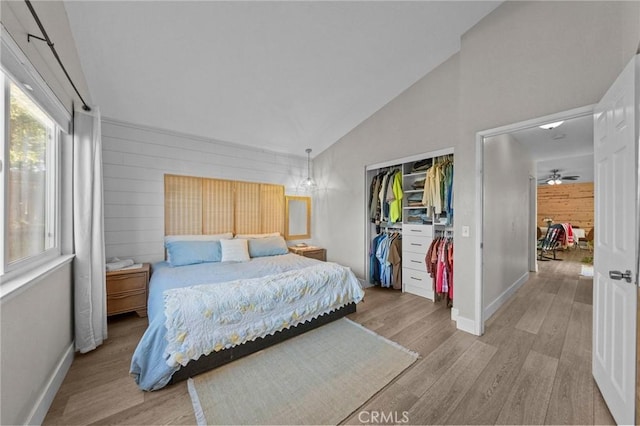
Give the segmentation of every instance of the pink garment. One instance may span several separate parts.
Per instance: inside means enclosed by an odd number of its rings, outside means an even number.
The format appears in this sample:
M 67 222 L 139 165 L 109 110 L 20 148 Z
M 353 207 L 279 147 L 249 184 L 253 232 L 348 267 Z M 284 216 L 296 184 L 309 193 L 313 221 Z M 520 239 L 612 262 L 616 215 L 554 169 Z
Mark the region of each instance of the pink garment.
M 437 251 L 438 259 L 437 263 L 436 284 L 436 293 L 443 293 L 443 281 L 444 277 L 443 271 L 445 267 L 445 252 L 444 248 L 445 240 L 443 239 L 440 243 L 438 247 L 438 253 Z
M 452 302 L 453 298 L 453 243 L 450 243 L 447 252 L 447 262 L 450 269 L 449 270 L 449 288 L 448 295 L 449 293 L 449 298 Z
M 567 248 L 568 246 L 572 246 L 574 242 L 574 239 L 572 227 L 570 223 L 562 223 L 561 225 L 563 226 L 564 230 L 564 234 L 561 241 L 561 244 L 563 248 Z

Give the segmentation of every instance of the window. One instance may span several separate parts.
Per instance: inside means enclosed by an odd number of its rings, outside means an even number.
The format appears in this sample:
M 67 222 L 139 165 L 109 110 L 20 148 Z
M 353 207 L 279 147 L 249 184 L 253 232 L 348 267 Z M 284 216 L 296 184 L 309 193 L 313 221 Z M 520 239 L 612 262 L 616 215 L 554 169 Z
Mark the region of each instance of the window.
M 57 231 L 58 210 L 57 201 L 58 180 L 57 127 L 53 120 L 33 101 L 27 93 L 5 75 L 3 79 L 4 101 L 4 133 L 6 141 L 2 155 L 4 189 L 2 198 L 4 218 L 3 222 L 4 244 L 2 268 L 4 272 L 20 269 L 25 266 L 59 253 Z

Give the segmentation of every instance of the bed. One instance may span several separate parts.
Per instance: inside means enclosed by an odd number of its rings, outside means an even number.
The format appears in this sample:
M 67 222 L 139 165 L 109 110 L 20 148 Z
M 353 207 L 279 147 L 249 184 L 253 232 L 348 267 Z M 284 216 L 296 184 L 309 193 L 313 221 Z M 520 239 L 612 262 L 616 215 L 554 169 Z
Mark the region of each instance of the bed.
M 362 300 L 364 293 L 358 280 L 348 268 L 329 262 L 322 262 L 293 254 L 280 254 L 255 257 L 243 262 L 219 261 L 173 266 L 167 260 L 154 264 L 149 287 L 148 311 L 149 325 L 133 355 L 130 372 L 141 389 L 151 391 L 210 369 L 341 317 L 355 311 L 355 304 Z

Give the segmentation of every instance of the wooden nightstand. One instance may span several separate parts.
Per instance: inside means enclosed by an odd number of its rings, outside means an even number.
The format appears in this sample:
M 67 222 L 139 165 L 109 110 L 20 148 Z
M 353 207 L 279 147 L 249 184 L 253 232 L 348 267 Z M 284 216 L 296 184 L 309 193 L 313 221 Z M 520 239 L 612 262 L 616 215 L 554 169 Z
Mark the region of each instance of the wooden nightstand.
M 312 258 L 323 261 L 326 261 L 326 249 L 318 247 L 312 246 L 305 247 L 289 247 L 289 251 L 295 254 L 297 254 L 305 257 Z
M 147 317 L 147 300 L 148 286 L 150 271 L 150 264 L 144 263 L 141 268 L 106 272 L 107 316 L 134 311 L 141 317 Z

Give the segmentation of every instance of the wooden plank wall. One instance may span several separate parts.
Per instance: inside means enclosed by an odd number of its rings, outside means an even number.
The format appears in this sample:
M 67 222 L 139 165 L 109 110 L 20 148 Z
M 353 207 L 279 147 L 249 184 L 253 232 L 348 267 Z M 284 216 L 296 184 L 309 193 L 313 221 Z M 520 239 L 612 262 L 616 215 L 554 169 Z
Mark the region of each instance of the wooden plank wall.
M 567 222 L 588 230 L 594 227 L 594 197 L 593 182 L 587 183 L 578 183 L 570 184 L 564 183 L 560 185 L 539 185 L 537 189 L 537 222 L 538 226 L 544 226 L 548 225 L 542 220 L 545 218 L 552 218 L 555 223 L 563 223 Z
M 307 164 L 303 148 L 299 156 L 276 153 L 262 149 L 119 122 L 103 117 L 102 126 L 106 257 L 134 258 L 137 262 L 155 262 L 164 259 L 164 174 L 171 174 L 208 177 L 216 179 L 250 181 L 284 185 L 287 192 L 294 194 L 296 185 L 307 175 Z M 220 223 L 209 222 L 212 226 L 207 232 L 211 234 L 228 227 L 233 218 L 226 210 L 223 217 L 218 217 Z M 218 204 L 220 200 L 209 199 L 204 207 L 211 214 L 218 214 L 211 207 Z

